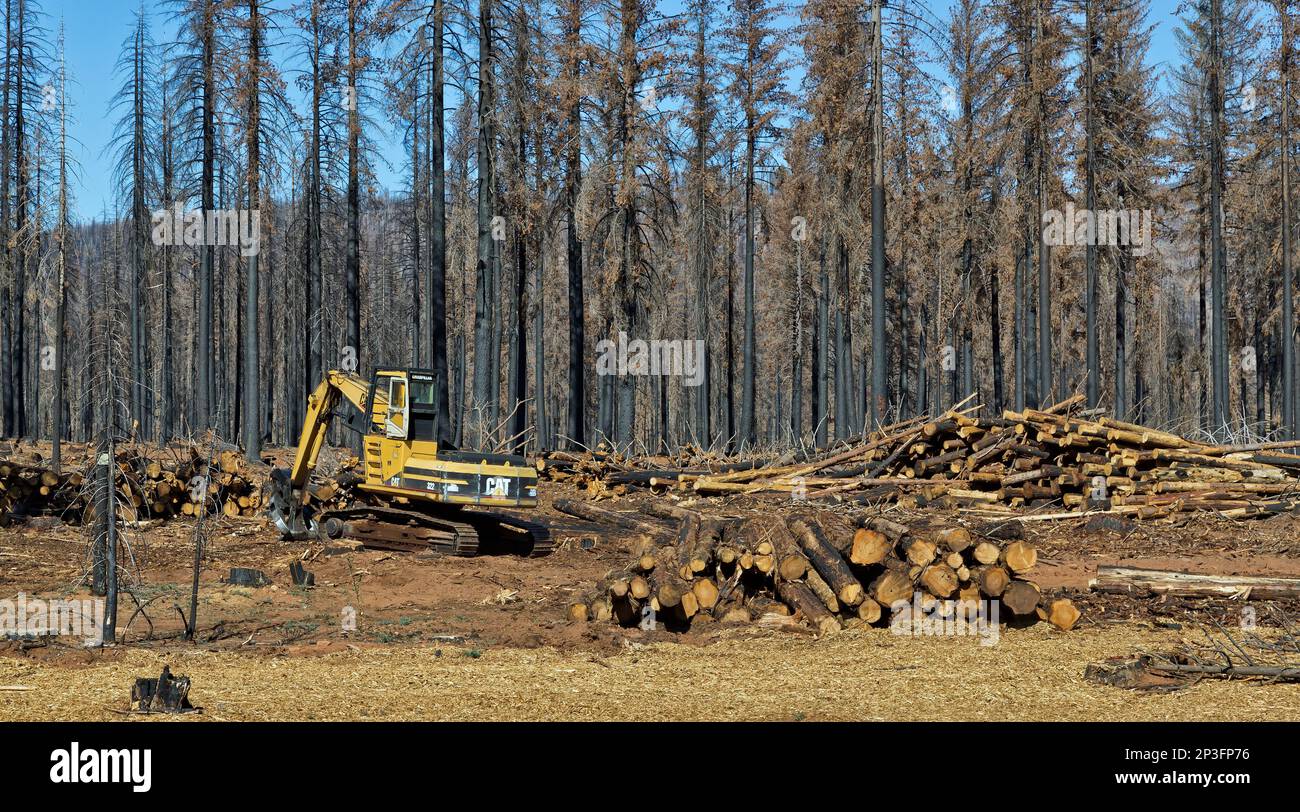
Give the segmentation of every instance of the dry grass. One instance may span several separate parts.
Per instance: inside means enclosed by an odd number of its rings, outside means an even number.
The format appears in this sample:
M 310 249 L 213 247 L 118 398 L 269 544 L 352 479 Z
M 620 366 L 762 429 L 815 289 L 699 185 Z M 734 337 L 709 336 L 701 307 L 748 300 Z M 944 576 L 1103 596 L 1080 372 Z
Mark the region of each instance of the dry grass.
M 0 659 L 0 684 L 33 686 L 30 691 L 0 691 L 0 720 L 121 720 L 132 677 L 157 674 L 164 662 L 193 679 L 192 699 L 206 711 L 192 720 L 693 720 L 697 719 L 990 720 L 1300 720 L 1300 686 L 1207 681 L 1175 694 L 1145 694 L 1088 684 L 1081 677 L 1086 662 L 1107 656 L 1176 645 L 1178 634 L 1131 627 L 1092 628 L 1064 635 L 1039 627 L 1004 632 L 999 646 L 982 647 L 972 638 L 904 638 L 879 630 L 849 632 L 821 641 L 774 633 L 698 646 L 656 644 L 609 657 L 544 648 L 487 650 L 477 657 L 462 649 L 401 646 L 359 649 L 312 657 L 196 651 L 164 652 L 134 649 L 81 666 L 60 666 L 13 658 Z

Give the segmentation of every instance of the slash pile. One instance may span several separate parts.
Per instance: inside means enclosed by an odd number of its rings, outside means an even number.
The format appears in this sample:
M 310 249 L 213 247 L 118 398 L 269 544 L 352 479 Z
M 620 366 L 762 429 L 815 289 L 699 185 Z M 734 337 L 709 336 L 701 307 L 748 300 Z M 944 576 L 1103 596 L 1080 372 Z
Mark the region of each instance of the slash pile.
M 921 417 L 886 427 L 859 442 L 804 461 L 732 462 L 703 471 L 693 469 L 591 472 L 611 463 L 580 461 L 572 469 L 620 486 L 644 485 L 656 490 L 690 490 L 707 495 L 782 493 L 801 499 L 854 503 L 894 502 L 907 507 L 927 505 L 1015 513 L 1032 510 L 1069 516 L 1082 511 L 1104 511 L 1148 519 L 1166 518 L 1188 511 L 1212 511 L 1227 517 L 1250 517 L 1291 511 L 1300 507 L 1300 455 L 1281 450 L 1295 448 L 1295 442 L 1215 445 L 1077 409 L 1083 397 L 1076 396 L 1044 410 L 1006 411 L 999 417 L 976 416 L 977 408 L 956 407 L 934 420 Z
M 745 518 L 712 516 L 676 506 L 648 505 L 658 518 L 602 508 L 583 502 L 558 500 L 556 508 L 581 518 L 643 533 L 634 558 L 624 567 L 610 572 L 588 595 L 568 607 L 571 620 L 614 621 L 626 626 L 637 625 L 649 610 L 670 627 L 686 628 L 703 619 L 737 623 L 796 614 L 824 635 L 848 626 L 888 623 L 893 608 L 919 600 L 922 610 L 962 619 L 973 619 L 982 602 L 998 601 L 1002 618 L 1045 619 L 1062 629 L 1072 628 L 1080 614 L 1068 600 L 1048 601 L 1028 576 L 1038 560 L 1033 546 L 1018 538 L 1018 522 L 972 530 L 957 525 L 919 524 L 908 526 L 871 514 L 853 518 L 829 512 L 801 512 L 784 518 L 771 513 Z M 677 522 L 676 535 L 671 535 L 662 518 Z
M 715 452 L 704 452 L 687 443 L 674 455 L 636 456 L 602 448 L 582 452 L 552 451 L 539 454 L 534 462 L 540 477 L 549 481 L 570 483 L 581 487 L 593 498 L 624 495 L 630 488 L 641 486 L 660 487 L 714 474 L 754 470 L 771 463 L 770 459 L 754 459 L 736 460 L 728 459 Z

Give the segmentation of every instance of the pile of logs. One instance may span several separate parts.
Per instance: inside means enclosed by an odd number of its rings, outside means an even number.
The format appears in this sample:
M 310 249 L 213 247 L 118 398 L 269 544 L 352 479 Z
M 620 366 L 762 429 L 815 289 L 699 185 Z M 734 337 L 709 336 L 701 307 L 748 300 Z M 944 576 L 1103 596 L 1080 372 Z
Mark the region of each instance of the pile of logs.
M 80 513 L 78 507 L 83 505 L 81 490 L 83 478 L 80 472 L 60 474 L 38 465 L 9 461 L 0 461 L 0 526 L 8 526 L 14 518 L 37 513 L 49 513 L 60 515 L 73 511 Z
M 263 476 L 248 469 L 241 453 L 233 450 L 220 451 L 210 465 L 199 449 L 192 448 L 172 459 L 152 459 L 137 456 L 119 464 L 136 513 L 141 518 L 167 518 L 177 515 L 193 516 L 205 511 L 209 514 L 219 513 L 230 518 L 256 516 L 263 507 Z
M 1050 518 L 1100 511 L 1156 520 L 1189 511 L 1212 511 L 1227 517 L 1251 517 L 1291 511 L 1300 507 L 1300 457 L 1293 442 L 1215 445 L 1080 410 L 1083 396 L 1076 396 L 1044 410 L 1006 411 L 999 417 L 977 417 L 978 407 L 955 407 L 936 419 L 917 418 L 888 426 L 859 442 L 805 461 L 780 460 L 759 465 L 746 462 L 713 465 L 712 470 L 670 469 L 601 473 L 584 458 L 570 464 L 576 475 L 604 477 L 603 482 L 713 495 L 779 493 L 794 499 L 866 504 L 892 502 L 908 507 L 933 506 L 1019 513 L 1031 510 Z
M 253 517 L 261 513 L 265 504 L 265 475 L 248 464 L 239 451 L 223 450 L 209 463 L 204 451 L 194 446 L 148 449 L 126 445 L 119 448 L 115 456 L 119 516 L 128 523 L 204 513 L 236 517 Z M 56 516 L 67 522 L 80 523 L 94 518 L 93 489 L 94 458 L 66 463 L 61 473 L 46 467 L 38 454 L 23 460 L 0 461 L 0 526 L 25 517 L 41 515 Z M 321 496 L 320 501 L 330 501 L 339 487 L 326 485 L 330 492 Z
M 745 623 L 773 615 L 799 617 L 824 635 L 847 626 L 888 624 L 893 608 L 918 601 L 928 611 L 971 613 L 996 601 L 1001 619 L 1048 620 L 1061 629 L 1071 629 L 1080 616 L 1069 600 L 1048 601 L 1028 576 L 1038 560 L 1033 546 L 1019 538 L 1019 523 L 994 526 L 975 532 L 957 525 L 904 525 L 873 514 L 852 518 L 829 512 L 800 512 L 785 518 L 773 512 L 746 518 L 711 516 L 684 508 L 654 504 L 646 508 L 657 517 L 605 509 L 586 502 L 559 500 L 555 506 L 568 514 L 642 533 L 639 549 L 625 567 L 612 571 L 587 595 L 569 605 L 569 618 L 576 621 L 615 621 L 626 626 L 638 625 L 649 613 L 670 627 L 687 628 L 701 619 Z M 677 523 L 676 535 L 669 535 L 664 519 Z

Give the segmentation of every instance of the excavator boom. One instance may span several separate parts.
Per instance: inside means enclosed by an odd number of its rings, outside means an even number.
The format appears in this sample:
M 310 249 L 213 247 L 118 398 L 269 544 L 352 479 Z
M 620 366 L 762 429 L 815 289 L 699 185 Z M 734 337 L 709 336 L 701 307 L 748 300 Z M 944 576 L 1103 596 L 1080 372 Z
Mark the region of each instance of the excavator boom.
M 318 463 L 319 454 L 324 443 L 334 411 L 342 399 L 346 399 L 361 414 L 366 410 L 371 390 L 370 384 L 362 378 L 353 374 L 330 370 L 308 399 L 307 410 L 294 462 L 290 470 L 290 481 L 294 490 L 300 490 L 306 486 Z M 386 407 L 387 394 L 383 393 L 381 404 Z

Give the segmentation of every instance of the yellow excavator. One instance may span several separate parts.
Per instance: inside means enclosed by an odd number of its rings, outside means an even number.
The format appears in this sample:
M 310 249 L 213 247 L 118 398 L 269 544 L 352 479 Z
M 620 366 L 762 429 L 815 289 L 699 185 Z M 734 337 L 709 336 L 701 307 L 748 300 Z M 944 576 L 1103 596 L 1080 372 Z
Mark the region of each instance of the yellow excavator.
M 537 470 L 524 456 L 456 450 L 445 441 L 445 428 L 436 403 L 434 373 L 418 369 L 387 368 L 375 370 L 370 380 L 342 371 L 330 370 L 310 397 L 293 467 L 273 470 L 268 515 L 287 539 L 352 537 L 368 547 L 416 551 L 432 550 L 465 556 L 486 552 L 510 552 L 538 556 L 551 552 L 551 537 L 545 525 L 484 508 L 534 508 L 537 503 Z M 315 469 L 332 420 L 342 415 L 346 426 L 363 434 L 364 475 L 352 478 L 358 499 L 346 509 L 317 512 L 304 504 L 304 492 Z

